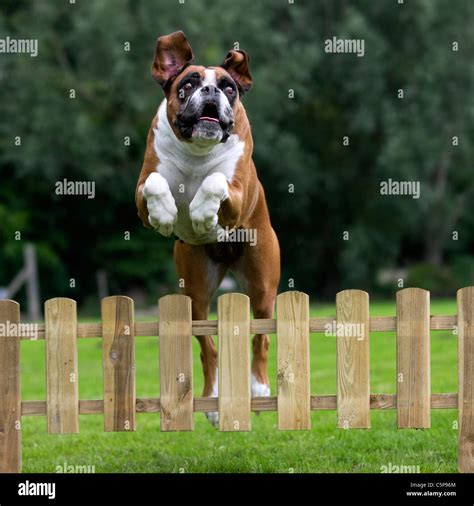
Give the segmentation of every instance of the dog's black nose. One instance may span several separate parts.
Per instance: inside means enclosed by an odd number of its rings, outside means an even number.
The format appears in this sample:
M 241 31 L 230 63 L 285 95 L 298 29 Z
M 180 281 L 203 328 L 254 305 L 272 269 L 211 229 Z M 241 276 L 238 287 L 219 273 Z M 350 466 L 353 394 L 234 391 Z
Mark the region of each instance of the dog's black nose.
M 201 93 L 208 95 L 214 95 L 218 93 L 218 89 L 216 86 L 212 85 L 206 85 L 201 88 Z

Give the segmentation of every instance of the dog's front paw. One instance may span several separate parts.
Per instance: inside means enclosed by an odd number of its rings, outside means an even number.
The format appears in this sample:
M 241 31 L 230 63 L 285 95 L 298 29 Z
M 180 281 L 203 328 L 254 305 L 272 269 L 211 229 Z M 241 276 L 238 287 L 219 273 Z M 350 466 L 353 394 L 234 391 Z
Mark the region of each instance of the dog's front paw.
M 143 189 L 143 195 L 147 202 L 147 207 L 149 215 L 148 220 L 151 226 L 162 235 L 169 237 L 172 233 L 178 217 L 178 213 L 176 205 L 168 184 L 165 178 L 156 172 L 149 175 Z
M 229 194 L 228 184 L 226 176 L 222 173 L 216 173 L 212 174 L 205 178 L 190 205 L 190 216 L 195 233 L 201 235 L 209 232 L 217 227 L 218 219 L 218 212 L 222 201 L 228 198 Z

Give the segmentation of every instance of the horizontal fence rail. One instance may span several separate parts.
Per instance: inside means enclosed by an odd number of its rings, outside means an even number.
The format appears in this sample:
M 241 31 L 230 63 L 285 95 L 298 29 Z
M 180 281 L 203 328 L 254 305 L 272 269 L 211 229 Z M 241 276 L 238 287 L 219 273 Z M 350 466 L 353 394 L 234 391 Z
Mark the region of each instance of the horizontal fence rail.
M 379 332 L 396 331 L 396 316 L 375 316 L 369 318 L 369 332 Z M 429 319 L 431 331 L 451 330 L 455 329 L 457 325 L 457 315 L 431 315 Z M 218 324 L 217 320 L 192 320 L 192 335 L 197 336 L 218 335 Z M 250 321 L 250 334 L 264 333 L 269 334 L 276 334 L 277 324 L 275 319 L 256 319 Z M 102 337 L 103 327 L 102 323 L 79 323 L 77 329 L 77 338 L 98 338 Z M 134 326 L 134 335 L 137 337 L 152 336 L 159 336 L 159 321 L 154 322 L 137 322 Z M 332 325 L 337 316 L 333 317 L 317 317 L 309 318 L 309 329 L 310 333 L 324 333 L 328 325 Z M 37 333 L 33 336 L 30 335 L 30 331 L 20 327 L 19 331 L 19 335 L 22 340 L 45 340 L 45 324 L 38 324 Z
M 370 394 L 370 410 L 397 410 L 397 394 Z M 310 395 L 310 407 L 311 411 L 337 410 L 337 395 Z M 458 395 L 450 393 L 431 394 L 431 409 L 458 409 Z M 256 412 L 265 411 L 277 411 L 277 396 L 251 397 L 251 410 Z M 136 413 L 161 413 L 160 398 L 137 398 L 135 406 Z M 21 401 L 21 416 L 44 416 L 46 412 L 46 401 Z M 79 400 L 79 414 L 84 415 L 104 414 L 104 400 L 91 400 Z M 213 412 L 218 410 L 218 398 L 213 396 L 208 398 L 195 398 L 193 402 L 193 412 Z
M 50 299 L 45 304 L 45 323 L 34 326 L 20 323 L 20 306 L 14 301 L 0 300 L 0 472 L 21 472 L 21 416 L 46 416 L 48 433 L 78 433 L 80 414 L 104 414 L 104 431 L 136 431 L 136 413 L 160 414 L 161 431 L 193 431 L 195 412 L 218 412 L 220 431 L 251 431 L 250 411 L 277 411 L 279 430 L 311 430 L 311 411 L 337 410 L 337 427 L 347 429 L 369 429 L 371 410 L 397 410 L 397 428 L 429 428 L 431 424 L 431 409 L 459 409 L 459 436 L 458 455 L 460 472 L 474 472 L 474 286 L 457 291 L 457 315 L 430 315 L 429 291 L 416 288 L 403 289 L 397 293 L 395 317 L 369 317 L 369 294 L 360 290 L 347 290 L 337 293 L 335 317 L 309 318 L 309 297 L 301 292 L 284 292 L 277 297 L 276 319 L 250 319 L 249 297 L 238 293 L 221 295 L 218 300 L 218 319 L 214 321 L 193 321 L 191 315 L 191 299 L 183 295 L 171 295 L 160 298 L 157 322 L 135 322 L 133 299 L 121 296 L 108 297 L 102 301 L 102 323 L 78 323 L 75 300 L 64 298 Z M 450 330 L 458 341 L 458 393 L 432 393 L 430 379 L 430 331 Z M 277 360 L 277 396 L 252 397 L 250 392 L 251 334 L 276 334 Z M 219 340 L 218 397 L 193 398 L 192 335 L 217 335 Z M 395 331 L 397 394 L 370 394 L 370 362 L 378 358 L 369 356 L 370 332 Z M 311 333 L 333 334 L 337 347 L 337 395 L 311 395 L 310 386 Z M 77 338 L 102 338 L 103 364 L 103 399 L 78 399 Z M 46 400 L 22 400 L 20 393 L 20 340 L 45 339 Z M 136 396 L 135 379 L 135 339 L 141 336 L 157 336 L 160 360 L 160 398 L 141 398 Z

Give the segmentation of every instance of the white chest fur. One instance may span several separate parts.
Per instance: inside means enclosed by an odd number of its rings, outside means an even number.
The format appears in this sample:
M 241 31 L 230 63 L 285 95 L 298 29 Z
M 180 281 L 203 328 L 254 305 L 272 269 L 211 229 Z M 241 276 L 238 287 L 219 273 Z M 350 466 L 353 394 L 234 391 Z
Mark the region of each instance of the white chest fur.
M 157 171 L 167 181 L 178 211 L 177 221 L 174 227 L 175 234 L 183 240 L 192 244 L 199 244 L 214 241 L 217 234 L 217 230 L 212 230 L 206 235 L 197 236 L 192 226 L 189 207 L 205 178 L 214 173 L 219 172 L 225 175 L 228 182 L 232 180 L 238 162 L 244 151 L 244 143 L 236 134 L 232 134 L 225 143 L 221 143 L 212 146 L 200 147 L 178 140 L 169 123 L 166 112 L 166 98 L 161 104 L 158 110 L 158 119 L 157 126 L 154 130 L 154 148 L 159 160 Z

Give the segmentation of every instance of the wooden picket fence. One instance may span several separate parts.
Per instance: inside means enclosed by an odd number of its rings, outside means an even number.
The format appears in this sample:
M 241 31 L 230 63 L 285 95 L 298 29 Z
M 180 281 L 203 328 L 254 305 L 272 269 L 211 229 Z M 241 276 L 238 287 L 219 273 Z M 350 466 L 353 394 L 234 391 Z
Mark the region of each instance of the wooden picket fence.
M 397 409 L 397 428 L 430 428 L 430 410 L 459 408 L 459 468 L 461 472 L 474 472 L 474 287 L 466 287 L 457 292 L 457 316 L 430 316 L 429 292 L 418 288 L 403 289 L 396 294 L 396 317 L 369 317 L 369 296 L 361 290 L 345 290 L 336 295 L 336 318 L 309 318 L 309 296 L 295 291 L 280 294 L 277 299 L 276 319 L 250 320 L 249 297 L 235 292 L 218 297 L 218 321 L 192 321 L 190 298 L 182 295 L 165 296 L 159 300 L 159 322 L 134 323 L 134 301 L 124 296 L 108 297 L 102 301 L 102 324 L 77 324 L 75 300 L 64 298 L 49 299 L 45 305 L 45 321 L 33 338 L 20 323 L 20 307 L 15 301 L 0 300 L 0 328 L 9 330 L 0 337 L 0 472 L 21 472 L 21 416 L 46 415 L 48 433 L 79 433 L 79 414 L 104 414 L 104 431 L 135 431 L 137 413 L 160 413 L 161 431 L 193 430 L 194 412 L 218 411 L 220 431 L 247 431 L 251 429 L 251 411 L 278 411 L 278 430 L 306 430 L 311 428 L 310 412 L 316 410 L 337 410 L 338 428 L 370 428 L 370 409 Z M 458 393 L 430 393 L 430 330 L 452 330 L 457 334 L 459 354 Z M 337 395 L 315 396 L 310 393 L 310 332 L 326 332 L 336 321 L 337 334 Z M 252 398 L 250 383 L 250 336 L 254 333 L 276 333 L 278 363 L 277 396 Z M 369 332 L 396 331 L 397 367 L 397 394 L 370 394 Z M 219 398 L 193 398 L 192 341 L 192 335 L 219 335 Z M 47 401 L 20 401 L 20 339 L 45 339 Z M 103 400 L 78 400 L 77 338 L 103 337 Z M 160 364 L 160 398 L 136 398 L 135 385 L 134 342 L 135 336 L 159 336 Z

